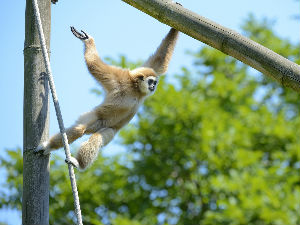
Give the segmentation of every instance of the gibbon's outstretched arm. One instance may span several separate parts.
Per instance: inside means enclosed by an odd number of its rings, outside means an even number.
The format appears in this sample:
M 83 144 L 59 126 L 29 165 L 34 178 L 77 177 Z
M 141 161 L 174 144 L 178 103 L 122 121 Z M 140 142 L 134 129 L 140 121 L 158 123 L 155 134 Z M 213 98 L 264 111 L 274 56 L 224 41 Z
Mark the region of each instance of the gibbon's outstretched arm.
M 115 88 L 115 82 L 113 82 L 117 79 L 114 75 L 119 73 L 123 70 L 122 69 L 117 67 L 111 66 L 103 62 L 99 56 L 97 51 L 96 48 L 94 39 L 89 35 L 83 31 L 81 31 L 82 33 L 78 32 L 75 28 L 71 26 L 71 30 L 75 37 L 76 37 L 84 42 L 85 46 L 85 51 L 84 55 L 85 59 L 88 69 L 95 79 L 102 84 L 106 91 L 109 91 Z
M 162 41 L 160 45 L 157 49 L 155 53 L 151 56 L 149 58 L 144 64 L 143 67 L 149 67 L 153 69 L 158 75 L 160 75 L 166 72 L 168 68 L 168 65 L 172 56 L 176 42 L 177 41 L 179 32 L 175 29 L 171 28 L 169 32 L 166 36 Z

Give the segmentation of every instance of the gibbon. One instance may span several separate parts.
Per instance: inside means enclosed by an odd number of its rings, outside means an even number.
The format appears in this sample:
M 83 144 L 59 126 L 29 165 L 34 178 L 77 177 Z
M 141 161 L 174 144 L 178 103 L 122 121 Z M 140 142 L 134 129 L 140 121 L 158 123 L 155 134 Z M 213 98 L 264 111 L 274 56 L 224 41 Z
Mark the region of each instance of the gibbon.
M 68 142 L 71 143 L 85 134 L 91 134 L 90 138 L 80 146 L 75 158 L 73 157 L 66 163 L 72 163 L 76 168 L 84 169 L 92 164 L 98 154 L 99 149 L 109 143 L 113 138 L 117 132 L 131 120 L 146 97 L 154 93 L 157 85 L 159 76 L 167 71 L 168 65 L 174 50 L 175 45 L 178 37 L 179 32 L 172 27 L 169 32 L 163 40 L 154 54 L 145 62 L 143 66 L 132 70 L 119 68 L 119 67 L 109 65 L 103 62 L 98 55 L 96 48 L 94 39 L 89 35 L 83 31 L 79 32 L 73 27 L 70 28 L 75 37 L 83 41 L 85 48 L 84 55 L 86 64 L 89 71 L 92 75 L 105 89 L 106 95 L 103 103 L 96 107 L 92 111 L 82 114 L 74 125 L 66 129 L 66 133 L 68 138 Z M 41 152 L 45 155 L 56 149 L 63 147 L 62 137 L 60 133 L 57 133 L 48 140 L 37 147 L 36 152 Z

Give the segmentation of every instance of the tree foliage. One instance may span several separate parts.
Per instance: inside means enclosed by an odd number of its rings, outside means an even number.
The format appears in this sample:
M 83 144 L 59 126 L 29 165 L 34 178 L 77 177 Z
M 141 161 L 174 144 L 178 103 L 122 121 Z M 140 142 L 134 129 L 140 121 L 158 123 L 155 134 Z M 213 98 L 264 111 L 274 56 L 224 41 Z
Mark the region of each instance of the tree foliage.
M 146 101 L 136 120 L 121 132 L 122 144 L 128 147 L 126 153 L 109 157 L 100 156 L 93 166 L 78 176 L 78 185 L 84 224 L 131 224 L 135 225 L 146 224 L 217 224 L 228 225 L 243 224 L 290 225 L 299 224 L 300 198 L 299 170 L 300 166 L 300 134 L 299 95 L 291 90 L 285 89 L 256 73 L 238 61 L 208 47 L 203 47 L 197 52 L 191 53 L 195 63 L 193 68 L 182 68 L 181 74 L 177 75 L 169 83 L 162 79 L 155 94 Z M 51 163 L 50 224 L 70 224 L 74 221 L 72 195 L 66 167 L 62 159 L 56 158 Z M 0 193 L 0 207 L 21 208 L 22 175 L 22 161 L 21 150 L 7 150 L 8 157 L 1 159 L 1 164 L 7 171 L 6 184 L 10 194 Z M 285 56 L 299 63 L 299 45 L 295 46 L 287 40 L 282 40 L 273 33 L 268 22 L 259 23 L 252 16 L 243 26 L 246 35 Z M 120 63 L 129 65 L 124 56 Z

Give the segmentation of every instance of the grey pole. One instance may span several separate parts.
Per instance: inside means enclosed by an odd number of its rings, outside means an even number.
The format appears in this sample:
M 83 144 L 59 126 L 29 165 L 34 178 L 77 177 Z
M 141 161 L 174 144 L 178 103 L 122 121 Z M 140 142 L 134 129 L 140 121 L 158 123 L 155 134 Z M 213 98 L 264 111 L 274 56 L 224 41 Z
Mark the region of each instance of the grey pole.
M 44 61 L 40 45 L 40 42 L 37 28 L 35 24 L 35 18 L 31 0 L 26 0 L 25 27 L 24 60 L 24 87 L 23 130 L 24 134 L 23 139 L 23 185 L 22 208 L 22 225 L 49 225 L 49 171 L 50 167 L 49 160 L 49 156 L 42 156 L 38 154 L 34 154 L 34 150 L 39 144 L 48 139 L 49 113 L 49 90 L 45 67 Z M 46 40 L 47 45 L 49 50 L 50 38 L 51 12 L 51 2 L 47 0 L 39 0 L 39 3 Z

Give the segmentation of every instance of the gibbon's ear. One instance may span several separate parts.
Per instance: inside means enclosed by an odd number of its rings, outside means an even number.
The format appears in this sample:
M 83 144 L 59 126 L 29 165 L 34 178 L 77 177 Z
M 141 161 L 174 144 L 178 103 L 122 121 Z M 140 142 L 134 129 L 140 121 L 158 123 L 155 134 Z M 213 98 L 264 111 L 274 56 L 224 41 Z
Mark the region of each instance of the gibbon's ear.
M 144 81 L 144 76 L 142 75 L 138 75 L 137 78 L 142 81 Z
M 179 32 L 175 29 L 171 28 L 169 32 L 166 36 L 162 41 L 160 45 L 154 54 L 151 56 L 149 58 L 144 64 L 143 67 L 149 67 L 153 69 L 158 75 L 164 74 L 167 70 L 168 69 L 168 65 L 172 56 L 176 42 L 177 41 Z
M 130 73 L 131 77 L 135 79 L 136 80 L 141 80 L 143 81 L 146 77 L 151 76 L 152 76 L 156 77 L 157 75 L 153 69 L 148 67 L 140 67 L 136 68 L 130 71 Z

